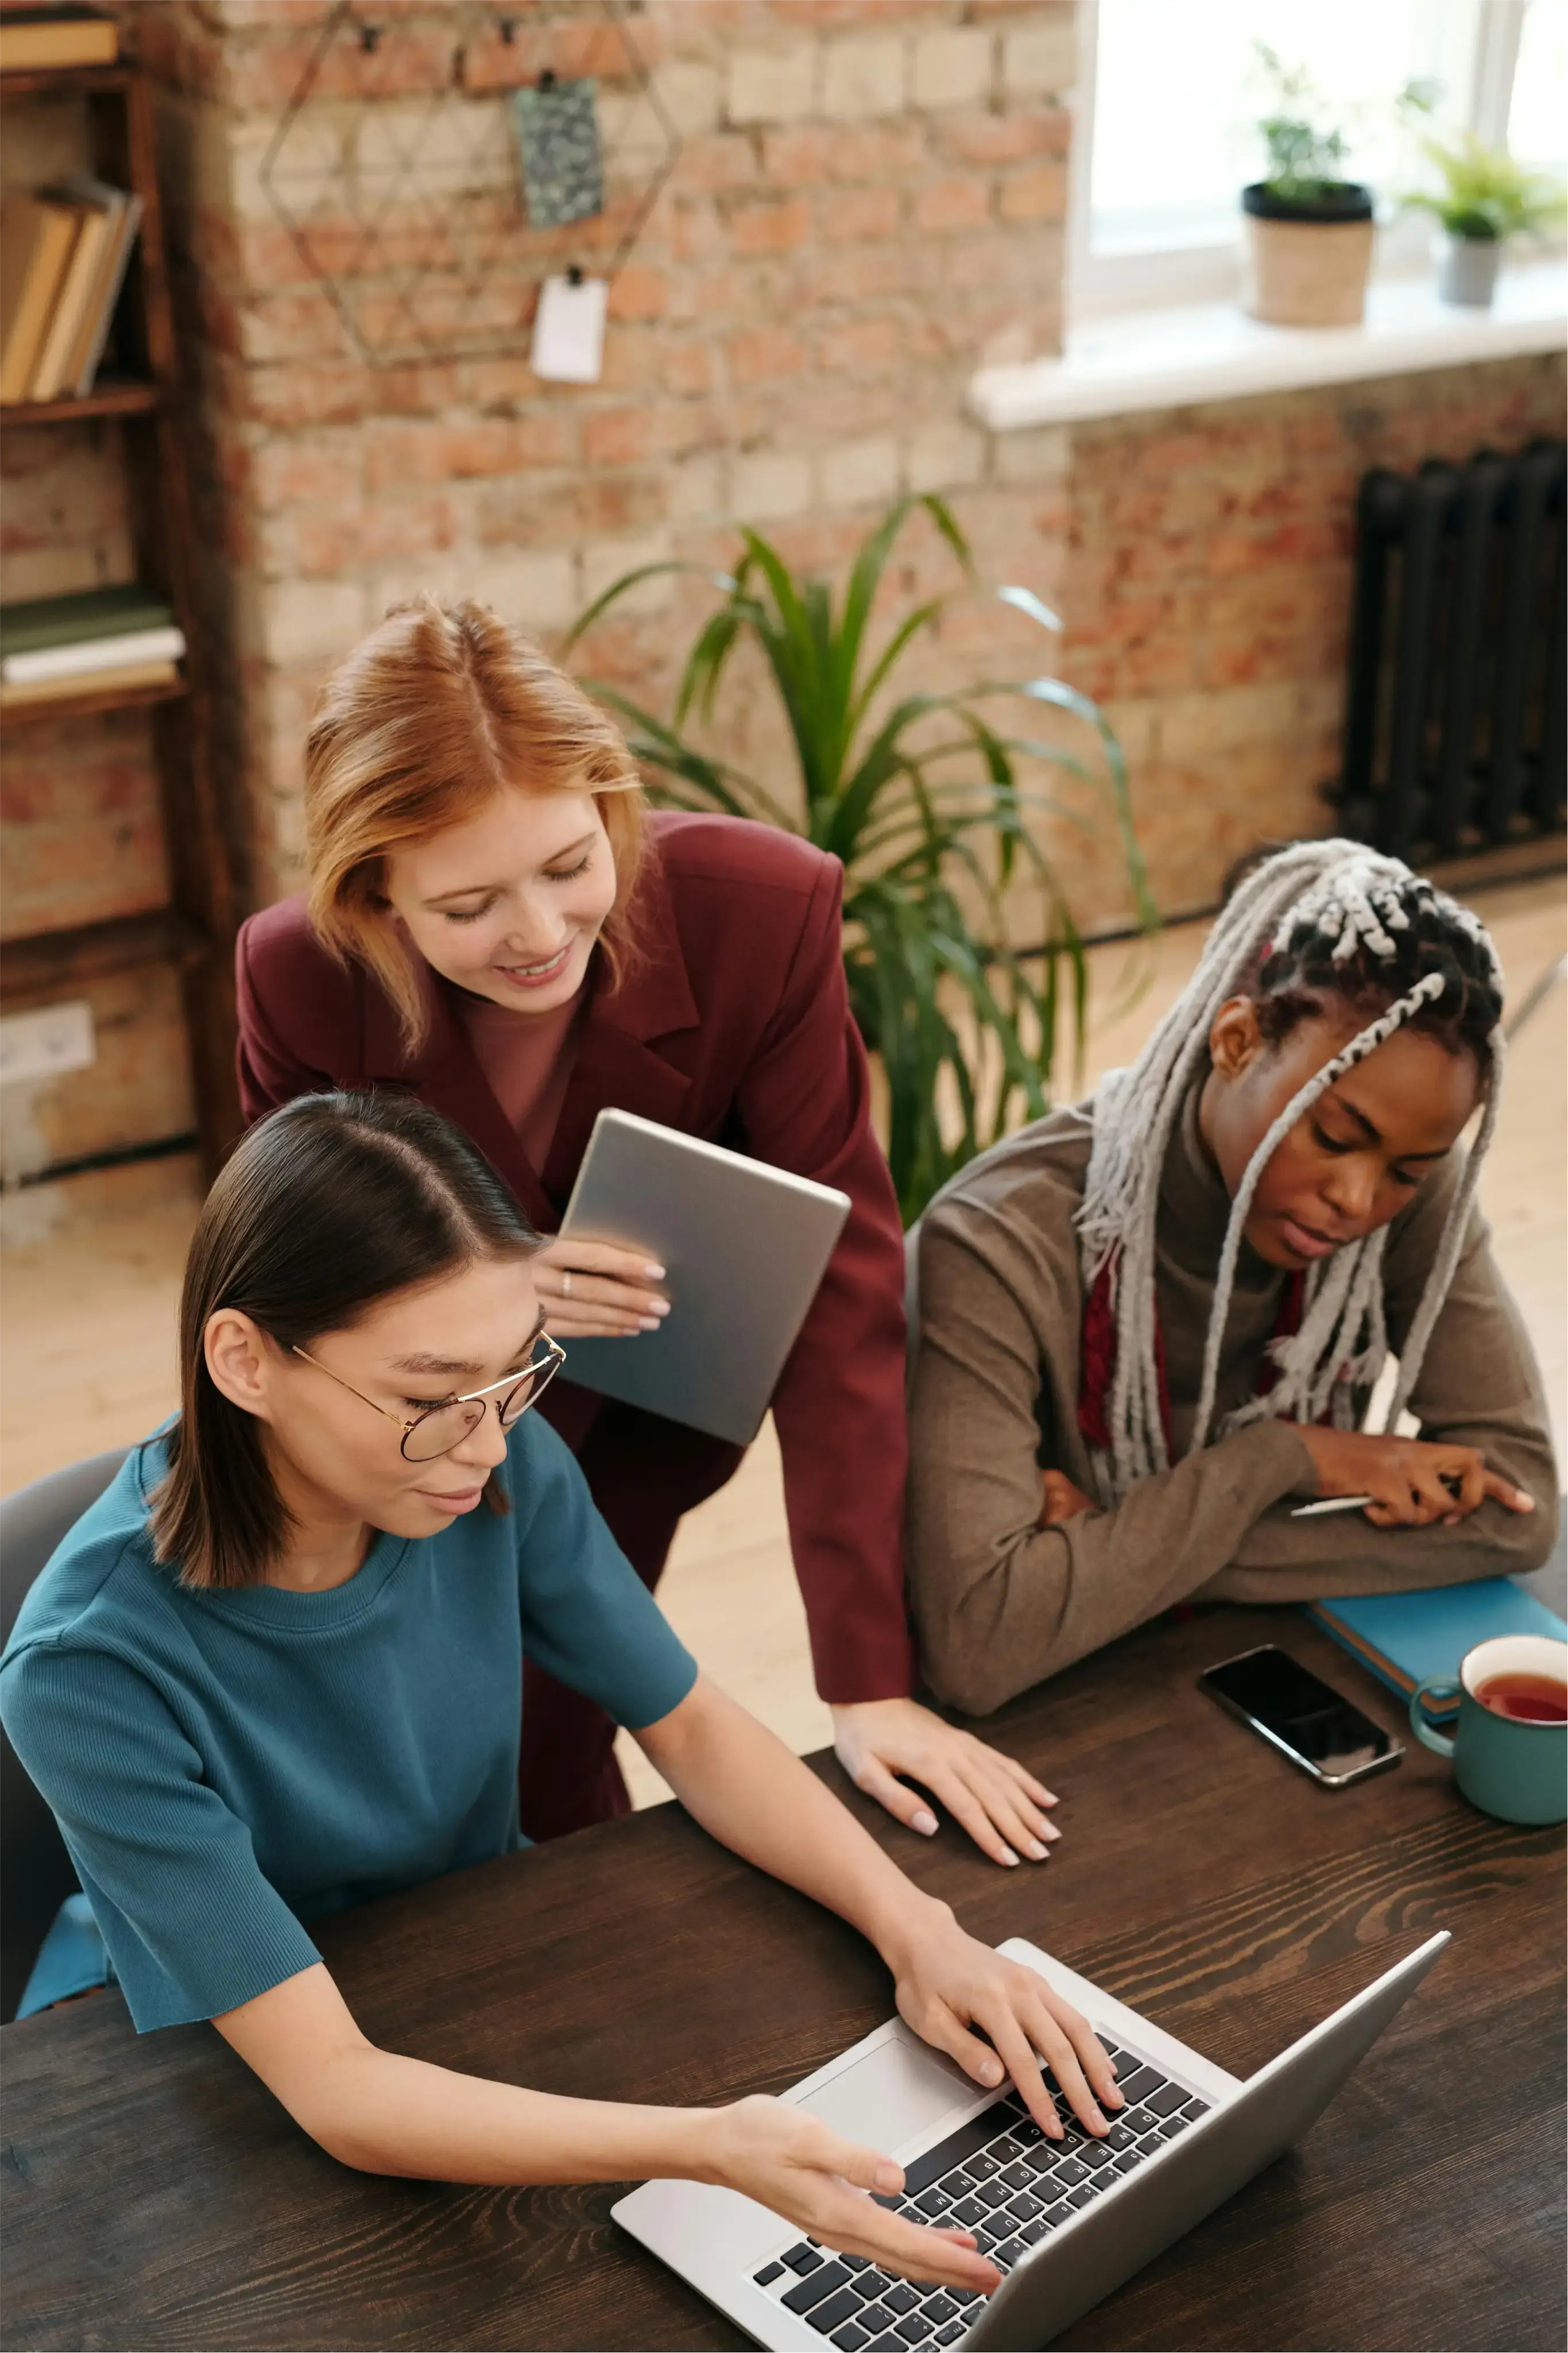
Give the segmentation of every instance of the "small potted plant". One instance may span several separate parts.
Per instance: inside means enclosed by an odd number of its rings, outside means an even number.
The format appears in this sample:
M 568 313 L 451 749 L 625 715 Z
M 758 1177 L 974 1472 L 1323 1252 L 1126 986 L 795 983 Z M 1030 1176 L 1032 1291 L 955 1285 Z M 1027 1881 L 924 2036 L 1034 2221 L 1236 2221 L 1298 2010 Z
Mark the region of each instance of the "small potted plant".
M 1489 308 L 1493 301 L 1500 265 L 1509 237 L 1521 232 L 1539 237 L 1563 216 L 1564 195 L 1563 185 L 1549 175 L 1525 169 L 1503 149 L 1489 147 L 1472 132 L 1462 132 L 1448 139 L 1429 136 L 1420 140 L 1421 152 L 1436 169 L 1441 184 L 1437 189 L 1414 191 L 1404 199 L 1408 207 L 1431 213 L 1439 224 L 1437 290 L 1441 301 L 1462 306 Z
M 1288 65 L 1267 43 L 1254 44 L 1268 107 L 1258 124 L 1267 149 L 1268 173 L 1242 192 L 1247 260 L 1245 307 L 1258 319 L 1286 326 L 1357 324 L 1363 317 L 1373 236 L 1373 202 L 1370 188 L 1342 174 L 1347 137 L 1303 67 Z

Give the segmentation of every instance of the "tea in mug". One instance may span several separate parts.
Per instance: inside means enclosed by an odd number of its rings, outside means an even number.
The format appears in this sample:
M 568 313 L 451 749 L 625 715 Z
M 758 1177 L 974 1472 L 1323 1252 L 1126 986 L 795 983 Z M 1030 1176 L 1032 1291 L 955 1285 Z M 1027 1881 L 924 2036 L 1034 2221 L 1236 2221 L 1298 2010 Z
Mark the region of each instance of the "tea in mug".
M 1525 1672 L 1501 1672 L 1488 1678 L 1476 1688 L 1474 1695 L 1479 1704 L 1502 1717 L 1515 1721 L 1545 1724 L 1561 1724 L 1568 1720 L 1568 1683 L 1549 1675 Z

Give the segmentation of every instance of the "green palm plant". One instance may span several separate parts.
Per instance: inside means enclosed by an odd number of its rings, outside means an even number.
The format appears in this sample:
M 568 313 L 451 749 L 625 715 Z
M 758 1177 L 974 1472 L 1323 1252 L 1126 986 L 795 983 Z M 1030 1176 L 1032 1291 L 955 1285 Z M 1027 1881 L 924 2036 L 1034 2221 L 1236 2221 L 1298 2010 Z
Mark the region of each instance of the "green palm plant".
M 1447 141 L 1433 135 L 1420 140 L 1421 152 L 1436 171 L 1442 185 L 1436 190 L 1413 190 L 1403 200 L 1407 208 L 1424 210 L 1435 216 L 1450 237 L 1498 243 L 1519 232 L 1540 237 L 1562 218 L 1565 201 L 1562 185 L 1550 174 L 1522 166 L 1504 149 L 1489 146 L 1471 132 L 1462 130 Z
M 1045 762 L 1104 791 L 1143 926 L 1154 914 L 1131 818 L 1126 766 L 1113 733 L 1094 702 L 1052 677 L 983 680 L 957 691 L 894 692 L 892 674 L 952 602 L 977 586 L 971 549 L 944 501 L 931 495 L 900 500 L 863 541 L 838 601 L 824 581 L 797 577 L 768 539 L 742 527 L 742 554 L 732 575 L 689 564 L 651 564 L 625 574 L 590 605 L 567 634 L 563 654 L 621 597 L 657 573 L 700 572 L 722 599 L 690 645 L 668 722 L 603 681 L 584 682 L 620 718 L 656 800 L 775 823 L 840 859 L 845 871 L 845 961 L 852 1014 L 887 1077 L 889 1161 L 905 1221 L 914 1219 L 950 1175 L 1016 1123 L 1046 1111 L 1062 1018 L 1082 1051 L 1089 983 L 1082 939 L 1063 888 L 1028 822 L 1053 805 L 1018 775 L 1021 762 Z M 787 722 L 800 786 L 795 806 L 691 739 L 691 723 L 710 723 L 731 656 L 747 640 L 760 649 Z M 892 548 L 916 507 L 927 512 L 954 557 L 960 585 L 918 603 L 872 648 L 872 609 Z M 986 713 L 1007 703 L 1030 717 L 1068 712 L 1092 729 L 1100 756 L 1093 766 L 1054 743 L 1009 730 Z M 1010 941 L 1005 900 L 1021 877 L 1037 886 L 1042 941 L 1025 953 Z M 1028 588 L 1001 586 L 996 598 L 1049 630 L 1061 625 Z

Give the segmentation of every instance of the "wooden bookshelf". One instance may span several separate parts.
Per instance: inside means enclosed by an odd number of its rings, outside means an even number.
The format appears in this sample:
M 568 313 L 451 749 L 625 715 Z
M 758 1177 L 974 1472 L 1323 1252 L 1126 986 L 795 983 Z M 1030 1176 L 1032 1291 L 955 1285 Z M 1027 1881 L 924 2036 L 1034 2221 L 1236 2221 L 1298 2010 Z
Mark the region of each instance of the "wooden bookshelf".
M 208 757 L 209 704 L 201 627 L 192 596 L 192 527 L 157 176 L 151 89 L 133 56 L 111 65 L 0 73 L 0 106 L 75 92 L 85 98 L 94 171 L 141 195 L 143 214 L 110 338 L 115 362 L 89 396 L 0 408 L 13 471 L 25 445 L 18 437 L 87 419 L 116 419 L 123 450 L 135 578 L 170 604 L 188 648 L 179 679 L 163 683 L 65 695 L 0 711 L 0 730 L 91 717 L 118 710 L 146 708 L 158 780 L 171 896 L 167 908 L 0 943 L 0 1004 L 35 1003 L 106 973 L 162 962 L 178 971 L 204 1160 L 210 1174 L 240 1126 L 234 1064 L 233 943 L 237 910 L 226 839 L 214 791 Z
M 171 681 L 116 688 L 108 686 L 87 691 L 68 693 L 0 706 L 0 725 L 6 727 L 51 718 L 69 718 L 106 712 L 149 706 L 180 700 L 189 692 L 188 683 L 183 677 Z
M 15 403 L 0 406 L 0 424 L 8 429 L 17 426 L 79 421 L 90 418 L 149 414 L 158 408 L 160 395 L 158 386 L 149 381 L 100 383 L 87 396 L 69 396 L 49 401 Z M 7 77 L 0 77 L 0 97 L 6 95 Z
M 208 955 L 208 942 L 171 910 L 166 909 L 114 918 L 0 943 L 0 992 L 9 1003 L 41 1002 L 109 975 L 155 963 L 174 963 L 182 969 L 199 965 Z
M 126 92 L 139 74 L 133 56 L 124 56 L 113 64 L 87 66 L 16 69 L 0 73 L 0 95 L 79 92 L 91 95 Z M 121 39 L 127 28 L 121 25 Z

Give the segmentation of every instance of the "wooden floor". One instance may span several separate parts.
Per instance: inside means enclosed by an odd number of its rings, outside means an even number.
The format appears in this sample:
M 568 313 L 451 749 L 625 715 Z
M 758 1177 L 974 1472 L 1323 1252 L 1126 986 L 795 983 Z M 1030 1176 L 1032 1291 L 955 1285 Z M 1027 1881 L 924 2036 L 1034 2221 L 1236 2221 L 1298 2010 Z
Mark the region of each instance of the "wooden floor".
M 182 1199 L 5 1256 L 0 1263 L 0 1493 L 8 1493 L 63 1463 L 141 1436 L 174 1406 L 174 1324 L 180 1271 L 195 1207 Z M 672 1621 L 707 1670 L 801 1752 L 828 1739 L 828 1716 L 812 1686 L 804 1618 L 791 1567 L 776 1446 L 770 1422 L 730 1485 L 684 1522 L 660 1595 Z M 1480 1188 L 1501 1267 L 1518 1299 L 1543 1366 L 1561 1461 L 1568 1437 L 1568 991 L 1560 984 L 1548 992 L 1514 1044 L 1499 1132 Z M 1568 948 L 1568 896 L 1556 878 L 1479 891 L 1472 900 L 1497 938 L 1515 1009 Z M 1147 990 L 1132 1011 L 1102 1022 L 1091 1039 L 1087 1079 L 1131 1058 L 1148 1028 L 1184 986 L 1204 941 L 1202 926 L 1187 924 L 1161 938 Z M 1131 952 L 1113 945 L 1096 952 L 1099 1000 L 1112 1005 Z M 663 1787 L 627 1741 L 627 1775 L 639 1804 L 663 1795 Z

